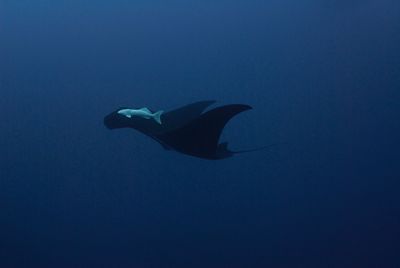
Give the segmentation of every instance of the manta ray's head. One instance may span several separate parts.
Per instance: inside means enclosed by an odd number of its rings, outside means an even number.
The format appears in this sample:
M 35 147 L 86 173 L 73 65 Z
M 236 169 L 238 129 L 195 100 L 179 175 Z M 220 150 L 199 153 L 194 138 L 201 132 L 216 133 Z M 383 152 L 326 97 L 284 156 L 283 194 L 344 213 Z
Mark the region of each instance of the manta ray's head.
M 120 108 L 115 111 L 111 113 L 104 117 L 104 125 L 109 129 L 114 129 L 127 127 L 131 121 L 130 118 L 128 118 L 125 116 L 119 113 L 118 113 L 121 109 L 125 109 L 124 108 Z

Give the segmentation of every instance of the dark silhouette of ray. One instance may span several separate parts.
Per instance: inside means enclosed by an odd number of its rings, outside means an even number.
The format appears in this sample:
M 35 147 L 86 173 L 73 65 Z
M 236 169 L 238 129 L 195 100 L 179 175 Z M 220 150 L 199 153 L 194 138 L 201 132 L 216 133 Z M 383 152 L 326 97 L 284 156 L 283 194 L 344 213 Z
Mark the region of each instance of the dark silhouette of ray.
M 133 117 L 129 118 L 117 113 L 122 107 L 108 115 L 104 119 L 104 123 L 109 129 L 124 128 L 133 128 L 152 138 L 161 144 L 165 149 L 174 150 L 189 155 L 206 159 L 222 159 L 244 151 L 235 152 L 228 149 L 226 142 L 219 144 L 219 139 L 224 128 L 228 121 L 241 112 L 251 109 L 249 105 L 237 104 L 227 105 L 215 108 L 204 113 L 203 112 L 207 107 L 214 103 L 214 101 L 201 101 L 167 112 L 162 115 L 162 124 L 160 125 L 153 120 L 149 120 L 139 117 Z

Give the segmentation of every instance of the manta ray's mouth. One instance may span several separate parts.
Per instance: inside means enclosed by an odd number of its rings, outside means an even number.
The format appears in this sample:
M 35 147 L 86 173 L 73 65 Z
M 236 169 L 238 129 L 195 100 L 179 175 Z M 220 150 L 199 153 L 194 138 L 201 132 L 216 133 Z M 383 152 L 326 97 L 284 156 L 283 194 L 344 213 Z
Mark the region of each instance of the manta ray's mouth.
M 119 115 L 115 113 L 112 113 L 104 117 L 104 121 L 103 121 L 105 126 L 109 129 L 115 129 L 121 127 L 121 123 L 120 120 L 116 120 L 119 116 Z

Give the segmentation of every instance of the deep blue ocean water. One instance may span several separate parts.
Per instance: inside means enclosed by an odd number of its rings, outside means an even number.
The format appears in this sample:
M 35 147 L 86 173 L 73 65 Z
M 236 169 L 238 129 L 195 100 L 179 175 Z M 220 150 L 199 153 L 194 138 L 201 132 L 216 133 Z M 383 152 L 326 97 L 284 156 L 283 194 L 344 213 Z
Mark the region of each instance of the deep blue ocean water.
M 0 0 L 0 268 L 25 267 L 116 267 L 120 268 L 175 267 L 400 267 L 400 2 L 396 0 L 337 1 L 297 0 L 170 1 L 118 0 L 112 1 L 64 0 Z M 103 116 L 121 106 L 169 110 L 191 102 L 210 99 L 219 100 L 218 104 L 243 103 L 251 105 L 254 109 L 239 115 L 227 125 L 222 138 L 229 141 L 233 150 L 278 143 L 269 150 L 239 155 L 222 161 L 207 161 L 164 150 L 155 142 L 133 130 L 108 130 L 103 125 Z

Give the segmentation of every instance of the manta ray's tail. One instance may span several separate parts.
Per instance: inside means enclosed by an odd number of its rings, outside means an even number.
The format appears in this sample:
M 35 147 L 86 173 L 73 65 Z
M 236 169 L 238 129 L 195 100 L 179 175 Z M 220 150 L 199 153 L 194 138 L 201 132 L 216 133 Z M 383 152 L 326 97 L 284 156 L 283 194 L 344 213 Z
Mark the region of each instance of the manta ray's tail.
M 224 142 L 220 144 L 219 143 L 217 154 L 220 158 L 224 158 L 232 156 L 235 154 L 239 154 L 244 153 L 253 152 L 270 149 L 272 147 L 276 145 L 284 144 L 286 143 L 276 143 L 264 146 L 262 146 L 250 149 L 234 151 L 229 149 L 228 146 L 228 142 Z

